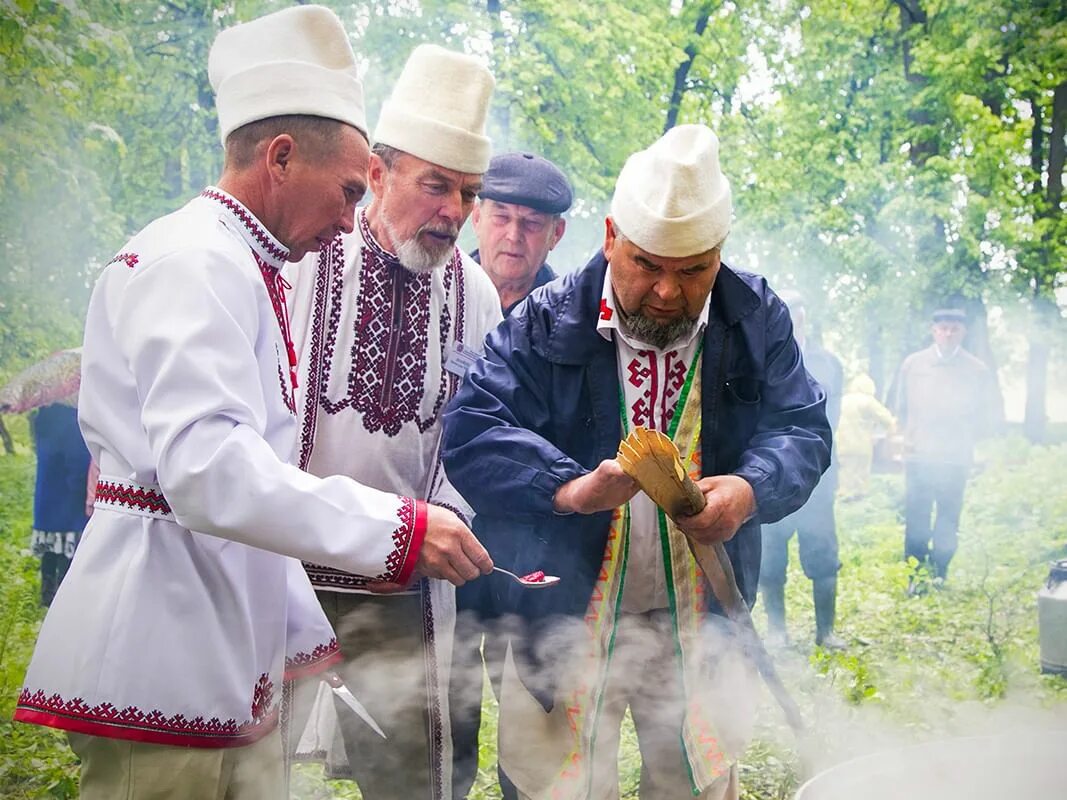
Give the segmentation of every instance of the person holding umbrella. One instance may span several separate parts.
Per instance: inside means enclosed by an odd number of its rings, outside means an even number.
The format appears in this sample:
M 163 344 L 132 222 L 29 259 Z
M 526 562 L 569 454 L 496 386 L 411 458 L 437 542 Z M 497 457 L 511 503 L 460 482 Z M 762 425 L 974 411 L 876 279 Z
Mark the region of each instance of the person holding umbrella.
M 67 571 L 90 512 L 86 501 L 90 456 L 77 424 L 77 397 L 79 381 L 80 349 L 60 351 L 22 371 L 0 390 L 0 413 L 30 413 L 30 429 L 36 455 L 36 469 L 30 549 L 40 560 L 41 604 L 46 607 L 50 605 Z

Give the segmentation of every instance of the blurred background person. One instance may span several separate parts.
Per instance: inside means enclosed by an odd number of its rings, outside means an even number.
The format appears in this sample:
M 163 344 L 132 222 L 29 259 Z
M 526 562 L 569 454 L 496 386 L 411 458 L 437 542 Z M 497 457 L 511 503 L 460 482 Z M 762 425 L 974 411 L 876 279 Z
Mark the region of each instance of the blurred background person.
M 855 376 L 849 383 L 848 388 L 842 398 L 839 423 L 835 433 L 835 446 L 834 451 L 838 466 L 838 496 L 844 500 L 858 499 L 868 492 L 876 438 L 884 437 L 892 433 L 895 423 L 892 413 L 875 397 L 876 389 L 873 379 L 865 373 Z
M 87 487 L 91 480 L 95 484 L 96 471 L 91 468 L 89 452 L 78 426 L 77 400 L 80 383 L 81 347 L 59 351 L 21 371 L 0 389 L 0 413 L 29 413 L 29 425 L 36 458 L 36 469 L 30 549 L 40 560 L 41 604 L 46 607 L 50 605 L 70 565 L 73 555 L 92 510 L 92 493 Z
M 812 582 L 816 622 L 815 641 L 817 645 L 833 649 L 843 649 L 847 644 L 834 633 L 836 611 L 837 575 L 840 568 L 834 511 L 834 502 L 837 485 L 836 447 L 830 463 L 808 500 L 799 510 L 777 522 L 762 526 L 762 552 L 759 584 L 768 621 L 768 644 L 782 646 L 789 642 L 786 624 L 785 595 L 788 561 L 788 543 L 793 534 L 797 535 L 801 564 L 805 574 Z M 826 414 L 832 428 L 836 430 L 841 411 L 843 369 L 839 359 L 823 347 L 817 337 L 809 334 L 804 300 L 798 293 L 786 291 L 779 295 L 789 309 L 793 323 L 793 334 L 802 352 L 804 364 L 809 373 L 822 387 L 826 395 Z
M 534 289 L 554 279 L 557 275 L 546 262 L 548 255 L 561 240 L 566 230 L 566 222 L 562 215 L 570 208 L 573 198 L 571 186 L 563 172 L 552 162 L 529 153 L 513 152 L 494 156 L 485 175 L 479 202 L 473 211 L 472 222 L 478 241 L 478 249 L 471 254 L 481 265 L 496 287 L 505 316 Z
M 86 499 L 88 475 L 90 470 L 90 455 L 78 426 L 76 406 L 72 403 L 52 403 L 37 410 L 29 420 L 37 461 L 33 511 L 32 552 L 40 558 L 41 604 L 46 607 L 50 605 L 68 569 L 89 516 Z
M 929 565 L 937 585 L 942 585 L 958 545 L 958 530 L 966 482 L 971 469 L 975 442 L 992 431 L 995 423 L 998 395 L 992 371 L 980 360 L 961 346 L 967 331 L 965 311 L 956 307 L 935 310 L 932 316 L 932 345 L 905 358 L 897 375 L 891 409 L 904 429 L 905 463 L 905 559 L 916 559 L 919 568 Z M 909 595 L 921 591 L 922 582 L 912 577 L 909 581 Z

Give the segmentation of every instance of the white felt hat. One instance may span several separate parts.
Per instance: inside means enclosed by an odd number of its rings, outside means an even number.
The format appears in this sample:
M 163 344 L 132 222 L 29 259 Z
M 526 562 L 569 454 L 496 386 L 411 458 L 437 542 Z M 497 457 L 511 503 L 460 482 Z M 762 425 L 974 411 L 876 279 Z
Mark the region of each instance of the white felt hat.
M 388 99 L 383 105 L 373 137 L 374 142 L 392 147 L 439 166 L 465 173 L 482 174 L 487 170 L 491 154 L 491 140 L 484 134 L 489 101 L 495 82 L 489 70 L 474 57 L 454 52 L 435 45 L 423 44 L 412 51 Z
M 730 228 L 732 209 L 730 183 L 721 171 L 719 161 L 719 141 L 710 129 L 702 125 L 682 125 L 671 129 L 647 149 L 630 155 L 618 178 L 611 206 L 611 215 L 619 231 L 646 252 L 663 257 L 685 257 L 705 252 L 723 243 Z
M 349 39 L 340 20 L 334 12 L 322 6 L 308 5 L 289 8 L 221 31 L 210 50 L 208 69 L 210 82 L 216 93 L 216 104 L 222 141 L 234 130 L 248 123 L 279 115 L 309 115 L 338 120 L 367 132 L 362 85 Z

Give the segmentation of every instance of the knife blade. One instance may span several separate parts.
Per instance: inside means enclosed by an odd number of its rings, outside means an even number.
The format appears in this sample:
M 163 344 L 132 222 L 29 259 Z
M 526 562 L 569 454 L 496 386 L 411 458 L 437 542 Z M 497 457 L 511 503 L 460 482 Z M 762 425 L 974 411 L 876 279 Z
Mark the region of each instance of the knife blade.
M 376 733 L 384 739 L 388 739 L 385 733 L 362 704 L 346 686 L 340 676 L 335 673 L 327 673 L 324 678 L 334 695 L 339 698 L 361 719 Z

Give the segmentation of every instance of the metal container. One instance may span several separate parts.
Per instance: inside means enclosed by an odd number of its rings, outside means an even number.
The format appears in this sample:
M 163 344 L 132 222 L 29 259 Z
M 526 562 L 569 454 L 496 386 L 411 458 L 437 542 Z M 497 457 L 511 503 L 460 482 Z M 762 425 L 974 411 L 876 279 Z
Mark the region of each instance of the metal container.
M 1038 616 L 1041 668 L 1042 672 L 1067 675 L 1067 558 L 1052 563 L 1048 580 L 1038 593 Z
M 862 757 L 836 766 L 821 773 L 804 784 L 795 796 L 795 800 L 1050 800 L 1067 797 L 1067 780 L 1063 768 L 1067 750 L 1067 730 L 1029 732 L 953 739 L 922 744 Z

